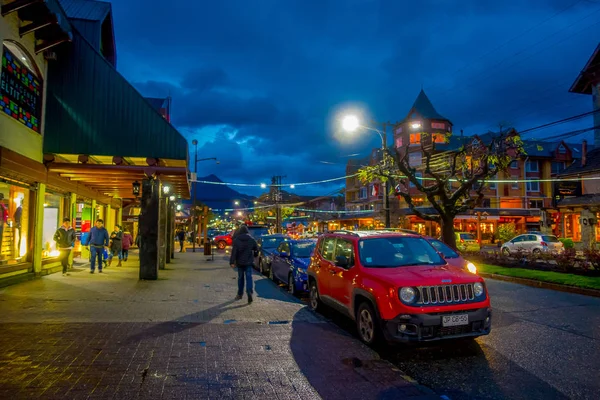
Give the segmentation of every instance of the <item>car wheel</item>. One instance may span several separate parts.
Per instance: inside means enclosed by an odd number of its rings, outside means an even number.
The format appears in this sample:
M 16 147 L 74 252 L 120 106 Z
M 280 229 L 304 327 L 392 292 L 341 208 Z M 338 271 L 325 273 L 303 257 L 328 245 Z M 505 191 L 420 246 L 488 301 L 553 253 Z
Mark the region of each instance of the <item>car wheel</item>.
M 217 242 L 217 245 L 218 249 L 225 249 L 226 245 L 226 242 L 224 241 L 221 241 Z
M 294 278 L 292 273 L 290 271 L 288 278 L 288 291 L 291 295 L 295 296 L 296 294 Z
M 507 249 L 506 247 L 502 249 L 502 253 L 506 256 L 510 256 L 510 250 L 509 252 L 508 247 Z
M 532 252 L 535 257 L 539 257 L 541 254 L 541 250 L 539 249 L 533 249 L 533 252 Z
M 322 304 L 320 298 L 316 281 L 312 280 L 310 284 L 309 295 L 309 306 L 311 310 L 316 311 L 320 310 Z
M 265 275 L 265 272 L 264 263 L 262 259 L 259 262 L 259 271 L 261 275 Z
M 372 306 L 367 301 L 361 303 L 358 309 L 356 317 L 357 330 L 360 339 L 365 343 L 369 345 L 373 345 L 377 341 L 379 333 L 378 331 L 379 327 L 379 323 L 378 318 L 374 311 Z
M 274 282 L 276 282 L 276 279 L 274 275 L 272 265 L 269 268 L 269 279 L 273 281 Z

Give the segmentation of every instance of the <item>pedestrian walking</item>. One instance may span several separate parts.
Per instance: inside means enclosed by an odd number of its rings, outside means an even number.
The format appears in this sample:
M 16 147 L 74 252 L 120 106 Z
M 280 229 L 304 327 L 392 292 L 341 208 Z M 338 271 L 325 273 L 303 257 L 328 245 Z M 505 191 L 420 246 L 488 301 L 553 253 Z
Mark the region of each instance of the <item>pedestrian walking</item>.
M 117 256 L 119 261 L 117 267 L 122 266 L 122 241 L 123 233 L 121 230 L 119 225 L 115 225 L 114 229 L 110 236 L 109 249 L 108 262 L 108 266 L 110 266 L 115 255 Z
M 180 252 L 183 252 L 185 240 L 185 231 L 182 229 L 181 229 L 177 232 L 177 236 L 180 246 Z
M 63 276 L 67 275 L 69 264 L 69 257 L 75 241 L 76 236 L 75 231 L 71 226 L 71 222 L 70 218 L 64 218 L 63 223 L 57 230 L 54 235 L 53 239 L 56 243 L 57 248 L 60 252 L 59 259 L 63 268 Z
M 109 236 L 108 231 L 104 228 L 102 219 L 98 219 L 95 224 L 95 226 L 91 229 L 84 245 L 87 246 L 91 245 L 90 249 L 91 255 L 90 273 L 93 274 L 95 271 L 95 267 L 96 257 L 98 260 L 98 267 L 99 273 L 102 273 L 103 261 L 103 251 L 107 249 L 109 244 Z
M 122 251 L 123 261 L 127 263 L 128 257 L 128 253 L 130 248 L 133 244 L 133 238 L 130 232 L 126 231 L 123 233 L 122 242 Z
M 250 235 L 246 225 L 242 225 L 237 231 L 233 244 L 230 260 L 230 264 L 232 268 L 238 267 L 238 293 L 234 300 L 238 300 L 242 299 L 245 282 L 246 290 L 248 297 L 248 303 L 252 303 L 253 299 L 253 292 L 252 271 L 255 257 L 258 255 L 258 246 L 256 241 Z

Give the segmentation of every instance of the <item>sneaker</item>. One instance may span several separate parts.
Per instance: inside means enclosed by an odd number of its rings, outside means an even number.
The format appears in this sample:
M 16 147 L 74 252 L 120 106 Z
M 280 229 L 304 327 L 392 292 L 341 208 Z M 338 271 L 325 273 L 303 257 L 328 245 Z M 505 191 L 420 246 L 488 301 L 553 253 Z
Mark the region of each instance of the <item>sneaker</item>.
M 103 273 L 103 270 L 99 270 L 99 273 Z
M 91 269 L 90 274 L 94 274 L 94 270 L 92 270 Z
M 238 300 L 240 300 L 242 299 L 242 295 L 237 295 L 235 298 L 236 302 Z
M 252 294 L 248 294 L 248 304 L 252 303 L 253 301 L 253 299 Z

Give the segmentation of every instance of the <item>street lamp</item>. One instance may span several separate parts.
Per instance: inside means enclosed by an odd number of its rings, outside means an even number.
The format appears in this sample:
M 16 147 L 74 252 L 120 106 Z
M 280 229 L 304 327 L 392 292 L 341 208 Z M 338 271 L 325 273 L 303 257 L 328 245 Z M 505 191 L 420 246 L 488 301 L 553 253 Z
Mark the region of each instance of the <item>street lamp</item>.
M 177 196 L 171 195 L 169 198 L 170 201 L 175 201 L 176 197 Z
M 196 237 L 196 233 L 195 219 L 194 219 L 196 212 L 196 191 L 197 169 L 197 163 L 201 161 L 214 160 L 217 164 L 221 163 L 214 157 L 198 159 L 198 141 L 195 139 L 193 139 L 191 144 L 195 146 L 194 161 L 194 175 L 196 175 L 194 180 L 192 183 L 192 189 L 193 193 L 192 202 L 192 209 L 190 213 L 190 220 L 192 225 L 193 233 L 192 240 L 193 246 L 192 251 L 195 252 Z
M 136 181 L 132 183 L 132 191 L 134 196 L 137 197 L 139 196 L 140 192 L 140 186 L 141 186 L 139 182 L 137 181 Z
M 290 189 L 295 189 L 295 185 L 293 183 L 291 186 L 290 184 Z
M 260 186 L 263 190 L 264 189 L 268 186 L 264 183 L 261 183 Z
M 239 205 L 239 201 L 235 201 L 234 204 L 234 205 L 238 206 Z
M 163 192 L 166 196 L 170 191 L 170 186 L 168 185 L 164 185 L 163 188 Z
M 383 123 L 383 131 L 370 127 L 361 125 L 358 117 L 354 115 L 347 115 L 342 120 L 342 126 L 345 131 L 349 132 L 353 132 L 360 128 L 374 132 L 375 132 L 380 136 L 381 140 L 382 159 L 385 161 L 385 155 L 387 152 L 387 142 L 386 129 L 387 125 L 392 125 L 389 123 Z M 383 206 L 385 217 L 385 227 L 390 229 L 391 225 L 388 191 L 388 184 L 386 180 L 384 187 Z

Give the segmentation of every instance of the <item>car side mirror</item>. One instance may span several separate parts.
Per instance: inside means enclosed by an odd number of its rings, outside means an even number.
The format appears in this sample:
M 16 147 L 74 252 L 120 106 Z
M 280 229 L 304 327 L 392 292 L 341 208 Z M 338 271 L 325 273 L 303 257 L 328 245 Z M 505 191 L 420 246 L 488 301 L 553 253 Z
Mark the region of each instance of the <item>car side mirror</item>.
M 335 265 L 342 268 L 347 269 L 349 266 L 349 259 L 345 256 L 337 256 Z

